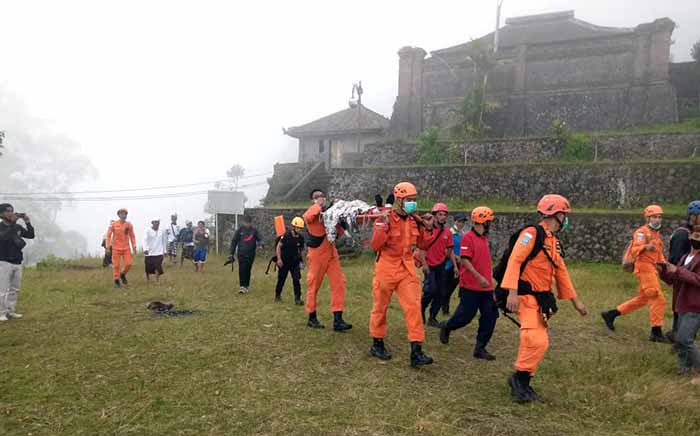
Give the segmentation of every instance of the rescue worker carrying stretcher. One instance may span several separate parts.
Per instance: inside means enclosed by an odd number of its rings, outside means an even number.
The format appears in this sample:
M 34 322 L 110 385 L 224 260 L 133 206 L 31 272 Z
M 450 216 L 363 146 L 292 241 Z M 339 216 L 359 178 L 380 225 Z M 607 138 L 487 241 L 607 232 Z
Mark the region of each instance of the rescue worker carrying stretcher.
M 662 220 L 663 210 L 659 205 L 650 205 L 643 210 L 646 224 L 635 231 L 626 256 L 634 261 L 634 273 L 639 282 L 636 296 L 614 309 L 600 313 L 608 329 L 615 331 L 614 321 L 618 316 L 625 315 L 648 305 L 650 318 L 651 332 L 649 340 L 653 342 L 670 343 L 669 338 L 665 337 L 662 332 L 666 300 L 661 286 L 657 265 L 663 267 L 666 262 L 663 252 L 663 243 L 659 234 Z
M 512 249 L 501 285 L 508 293 L 506 307 L 510 312 L 517 313 L 521 324 L 519 349 L 515 365 L 515 372 L 507 379 L 514 400 L 521 403 L 540 400 L 539 396 L 529 384 L 549 345 L 548 330 L 548 320 L 557 310 L 556 299 L 551 291 L 552 283 L 556 282 L 557 298 L 571 300 L 575 309 L 583 316 L 587 315 L 587 309 L 577 296 L 562 256 L 559 242 L 555 234 L 568 228 L 568 214 L 572 211 L 568 200 L 562 196 L 554 194 L 544 196 L 539 202 L 536 210 L 544 217 L 539 224 L 540 230 L 535 226 L 527 227 L 521 231 Z M 538 232 L 543 233 L 542 247 L 535 256 L 529 259 L 536 242 Z
M 325 203 L 325 194 L 319 189 L 313 189 L 310 195 L 313 205 L 302 215 L 308 230 L 307 248 L 307 263 L 308 267 L 307 278 L 307 292 L 306 311 L 308 315 L 307 325 L 312 328 L 324 328 L 317 318 L 317 295 L 325 276 L 329 277 L 331 296 L 331 310 L 334 316 L 333 330 L 338 331 L 344 331 L 352 328 L 352 324 L 346 323 L 342 316 L 344 308 L 345 286 L 346 279 L 341 267 L 336 246 L 328 241 L 322 217 L 323 207 Z M 343 234 L 343 230 L 339 225 L 336 229 L 339 237 Z
M 403 311 L 408 332 L 408 339 L 411 345 L 410 358 L 410 365 L 414 367 L 432 364 L 434 360 L 422 351 L 425 332 L 421 314 L 421 288 L 414 262 L 413 251 L 416 247 L 424 250 L 430 245 L 434 219 L 430 215 L 422 219 L 415 215 L 417 191 L 413 184 L 401 181 L 394 189 L 395 203 L 392 210 L 376 220 L 370 245 L 376 254 L 376 258 L 372 292 L 373 296 L 373 305 L 370 317 L 369 332 L 374 341 L 369 354 L 382 360 L 389 360 L 392 356 L 385 347 L 384 340 L 386 333 L 387 311 L 394 292 L 397 296 Z

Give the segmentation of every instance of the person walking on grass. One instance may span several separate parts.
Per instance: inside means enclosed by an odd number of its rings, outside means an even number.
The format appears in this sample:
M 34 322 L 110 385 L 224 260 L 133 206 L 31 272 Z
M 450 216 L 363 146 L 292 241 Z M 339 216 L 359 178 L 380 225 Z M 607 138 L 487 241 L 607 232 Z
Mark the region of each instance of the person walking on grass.
M 133 255 L 136 249 L 136 239 L 132 223 L 126 221 L 129 212 L 126 208 L 122 208 L 117 211 L 118 220 L 112 222 L 106 234 L 106 249 L 112 251 L 113 274 L 114 288 L 120 288 L 121 284 L 128 285 L 127 275 L 133 262 Z
M 459 282 L 460 272 L 460 264 L 455 265 L 452 261 L 452 258 L 448 258 L 445 265 L 446 273 L 446 287 L 442 305 L 442 311 L 443 315 L 450 315 L 450 300 Z M 455 215 L 453 225 L 450 229 L 453 241 L 453 251 L 454 255 L 458 260 L 460 257 L 460 245 L 462 237 L 465 233 L 465 227 L 467 219 L 464 214 L 458 213 L 460 214 Z
M 244 294 L 249 292 L 252 267 L 255 259 L 257 247 L 262 246 L 262 239 L 257 229 L 253 225 L 251 215 L 245 215 L 241 226 L 235 232 L 231 242 L 230 252 L 232 256 L 237 255 L 239 270 L 239 293 Z
M 157 283 L 159 283 L 159 278 L 164 272 L 162 266 L 167 245 L 167 235 L 160 227 L 160 218 L 152 218 L 151 225 L 144 233 L 143 247 L 145 258 L 145 271 L 147 282 L 150 282 L 150 276 L 155 274 Z
M 195 247 L 194 236 L 194 231 L 192 222 L 188 220 L 185 227 L 181 229 L 179 235 L 178 239 L 182 244 L 182 249 L 180 263 L 181 267 L 186 259 L 194 261 L 194 251 Z
M 459 243 L 460 249 L 461 264 L 459 280 L 459 294 L 460 302 L 452 317 L 448 320 L 440 323 L 440 330 L 439 339 L 444 345 L 449 342 L 450 332 L 466 326 L 470 323 L 478 311 L 480 315 L 476 343 L 473 353 L 473 358 L 491 361 L 495 359 L 494 355 L 488 352 L 486 348 L 493 334 L 498 316 L 498 310 L 494 298 L 494 288 L 492 274 L 492 264 L 488 236 L 491 224 L 494 220 L 494 213 L 489 207 L 481 206 L 474 209 L 471 215 L 472 229 L 464 235 Z
M 394 187 L 395 203 L 392 210 L 383 214 L 375 223 L 370 245 L 376 254 L 372 291 L 373 303 L 370 316 L 369 331 L 373 340 L 370 355 L 381 360 L 390 360 L 392 356 L 385 346 L 384 340 L 387 329 L 387 312 L 394 292 L 404 313 L 410 347 L 410 367 L 417 367 L 432 364 L 434 359 L 424 353 L 422 347 L 425 336 L 425 329 L 421 314 L 421 288 L 416 269 L 413 251 L 414 247 L 423 250 L 427 249 L 431 241 L 440 234 L 433 234 L 433 224 L 434 218 L 431 214 L 422 219 L 416 215 L 417 200 L 417 191 L 414 185 L 408 182 L 401 182 Z
M 171 217 L 171 221 L 169 225 L 165 230 L 167 237 L 167 254 L 170 260 L 171 265 L 175 263 L 177 259 L 177 248 L 179 240 L 179 236 L 181 229 L 177 223 L 178 215 L 174 213 Z
M 676 264 L 667 262 L 659 267 L 660 277 L 667 283 L 673 287 L 674 295 L 676 295 L 676 311 L 679 317 L 678 326 L 675 338 L 676 342 L 675 349 L 678 355 L 679 375 L 700 375 L 700 354 L 693 343 L 700 329 L 700 225 L 695 225 L 690 230 L 688 237 L 690 248 L 689 252 L 681 257 Z
M 204 265 L 206 262 L 209 244 L 209 237 L 210 239 L 209 231 L 205 226 L 205 222 L 200 220 L 197 224 L 197 227 L 193 230 L 194 250 L 193 258 L 195 266 L 195 272 L 203 272 Z
M 292 227 L 283 235 L 278 238 L 275 248 L 275 255 L 277 259 L 278 275 L 275 293 L 275 302 L 281 302 L 281 295 L 288 275 L 291 274 L 293 285 L 295 304 L 298 305 L 304 304 L 301 298 L 301 286 L 300 282 L 301 274 L 302 253 L 304 249 L 304 239 L 301 233 L 304 227 L 304 220 L 300 217 L 295 217 L 291 222 Z
M 547 194 L 539 201 L 537 210 L 543 218 L 537 226 L 528 226 L 519 233 L 507 261 L 507 265 L 500 287 L 507 291 L 506 309 L 517 314 L 521 325 L 518 352 L 514 367 L 515 371 L 508 379 L 512 397 L 516 402 L 523 403 L 540 400 L 540 397 L 529 384 L 549 346 L 548 321 L 558 311 L 556 299 L 569 300 L 582 317 L 588 314 L 586 307 L 578 298 L 568 273 L 556 234 L 568 229 L 568 215 L 572 210 L 566 197 L 555 194 Z M 551 290 L 556 282 L 556 298 Z M 536 245 L 541 248 L 531 257 Z
M 27 214 L 23 213 L 15 213 L 12 205 L 4 202 L 0 207 L 0 322 L 22 318 L 23 315 L 16 312 L 16 308 L 22 280 L 23 263 L 23 255 L 22 251 L 26 244 L 25 239 L 34 239 L 35 231 Z M 18 219 L 24 221 L 24 226 L 17 223 Z
M 635 231 L 628 252 L 629 257 L 634 263 L 634 273 L 639 283 L 636 296 L 615 308 L 601 313 L 602 318 L 609 330 L 614 331 L 615 327 L 614 323 L 617 317 L 628 314 L 649 305 L 649 314 L 651 329 L 649 340 L 653 342 L 668 343 L 669 339 L 663 335 L 662 329 L 664 322 L 664 316 L 666 301 L 661 285 L 657 265 L 666 263 L 663 251 L 663 243 L 659 233 L 662 223 L 663 209 L 657 205 L 650 205 L 644 209 L 643 214 L 645 218 L 646 224 Z

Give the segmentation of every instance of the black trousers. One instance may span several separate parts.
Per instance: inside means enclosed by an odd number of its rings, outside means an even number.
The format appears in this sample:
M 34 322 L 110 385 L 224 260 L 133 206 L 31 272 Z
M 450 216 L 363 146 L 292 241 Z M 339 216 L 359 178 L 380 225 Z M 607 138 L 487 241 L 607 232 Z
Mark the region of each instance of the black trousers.
M 251 271 L 255 257 L 254 253 L 251 257 L 250 255 L 247 256 L 238 255 L 239 271 L 239 278 L 240 286 L 246 288 L 250 286 Z
M 446 275 L 446 284 L 445 293 L 443 297 L 442 307 L 443 313 L 449 313 L 449 307 L 451 298 L 458 285 L 459 281 L 459 277 L 454 277 L 454 267 L 447 270 Z
M 301 286 L 300 282 L 301 276 L 299 261 L 296 261 L 289 264 L 285 263 L 278 270 L 278 276 L 275 293 L 277 297 L 281 296 L 288 274 L 291 273 L 295 299 L 301 299 Z
M 425 317 L 425 311 L 430 305 L 429 314 L 429 318 L 435 318 L 439 312 L 442 306 L 444 291 L 446 287 L 446 276 L 447 278 L 444 261 L 443 263 L 434 267 L 429 267 L 429 270 L 424 279 L 423 288 L 423 294 L 421 300 L 421 305 L 423 317 Z
M 478 310 L 480 313 L 479 324 L 477 332 L 477 343 L 485 347 L 490 340 L 494 331 L 497 319 L 499 316 L 498 309 L 494 300 L 494 291 L 474 291 L 460 288 L 459 294 L 460 302 L 452 317 L 446 323 L 446 327 L 450 330 L 455 330 L 463 327 L 469 324 L 473 320 Z

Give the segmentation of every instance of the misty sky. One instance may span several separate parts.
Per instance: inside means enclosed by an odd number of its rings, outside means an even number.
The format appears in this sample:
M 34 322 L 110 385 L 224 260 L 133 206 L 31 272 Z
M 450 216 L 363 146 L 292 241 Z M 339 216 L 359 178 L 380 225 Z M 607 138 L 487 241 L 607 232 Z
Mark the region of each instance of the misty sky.
M 295 161 L 297 153 L 296 141 L 283 135 L 282 128 L 301 124 L 346 107 L 353 81 L 363 80 L 363 102 L 389 118 L 396 94 L 398 49 L 405 45 L 421 46 L 429 51 L 458 44 L 492 31 L 495 23 L 495 1 L 269 1 L 243 2 L 221 1 L 21 1 L 0 1 L 0 41 L 1 53 L 0 84 L 23 101 L 29 113 L 44 120 L 52 131 L 64 134 L 79 144 L 98 170 L 98 177 L 75 186 L 75 190 L 167 185 L 220 179 L 234 162 L 244 166 L 248 174 L 271 174 L 274 162 Z M 505 0 L 503 17 L 575 9 L 577 18 L 599 25 L 629 27 L 667 15 L 677 23 L 672 50 L 675 61 L 688 61 L 691 44 L 700 38 L 700 10 L 697 0 L 569 0 Z M 139 237 L 149 217 L 158 215 L 165 219 L 175 210 L 183 218 L 202 219 L 203 196 L 183 199 L 92 203 L 67 208 L 58 218 L 70 229 L 80 230 L 98 250 L 99 238 L 118 206 L 128 206 Z M 252 205 L 265 195 L 266 185 L 246 189 Z M 262 182 L 264 177 L 256 177 L 242 183 Z

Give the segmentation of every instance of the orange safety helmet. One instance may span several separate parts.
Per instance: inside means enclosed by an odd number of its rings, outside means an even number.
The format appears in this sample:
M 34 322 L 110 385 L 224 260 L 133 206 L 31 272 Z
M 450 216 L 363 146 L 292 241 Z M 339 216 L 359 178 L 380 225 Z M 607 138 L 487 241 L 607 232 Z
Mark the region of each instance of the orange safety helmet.
M 560 195 L 556 194 L 547 194 L 541 198 L 538 204 L 537 209 L 538 212 L 546 216 L 551 216 L 561 212 L 564 213 L 571 213 L 571 207 L 569 201 L 564 197 Z
M 408 182 L 400 182 L 395 186 L 393 192 L 396 199 L 401 199 L 412 196 L 417 195 L 417 191 L 415 187 L 412 183 Z
M 449 213 L 448 206 L 444 203 L 437 202 L 433 207 L 431 211 L 431 213 L 436 214 L 434 213 L 440 212 Z
M 648 205 L 644 210 L 644 217 L 649 217 L 655 215 L 661 215 L 664 213 L 662 208 L 660 207 L 662 206 L 654 205 Z
M 494 214 L 493 210 L 488 207 L 484 206 L 479 206 L 473 210 L 471 214 L 471 218 L 472 222 L 478 224 L 482 224 L 486 222 L 494 220 Z
M 119 210 L 118 208 L 117 215 L 118 215 L 123 212 L 128 214 L 128 210 L 125 208 L 120 208 Z

